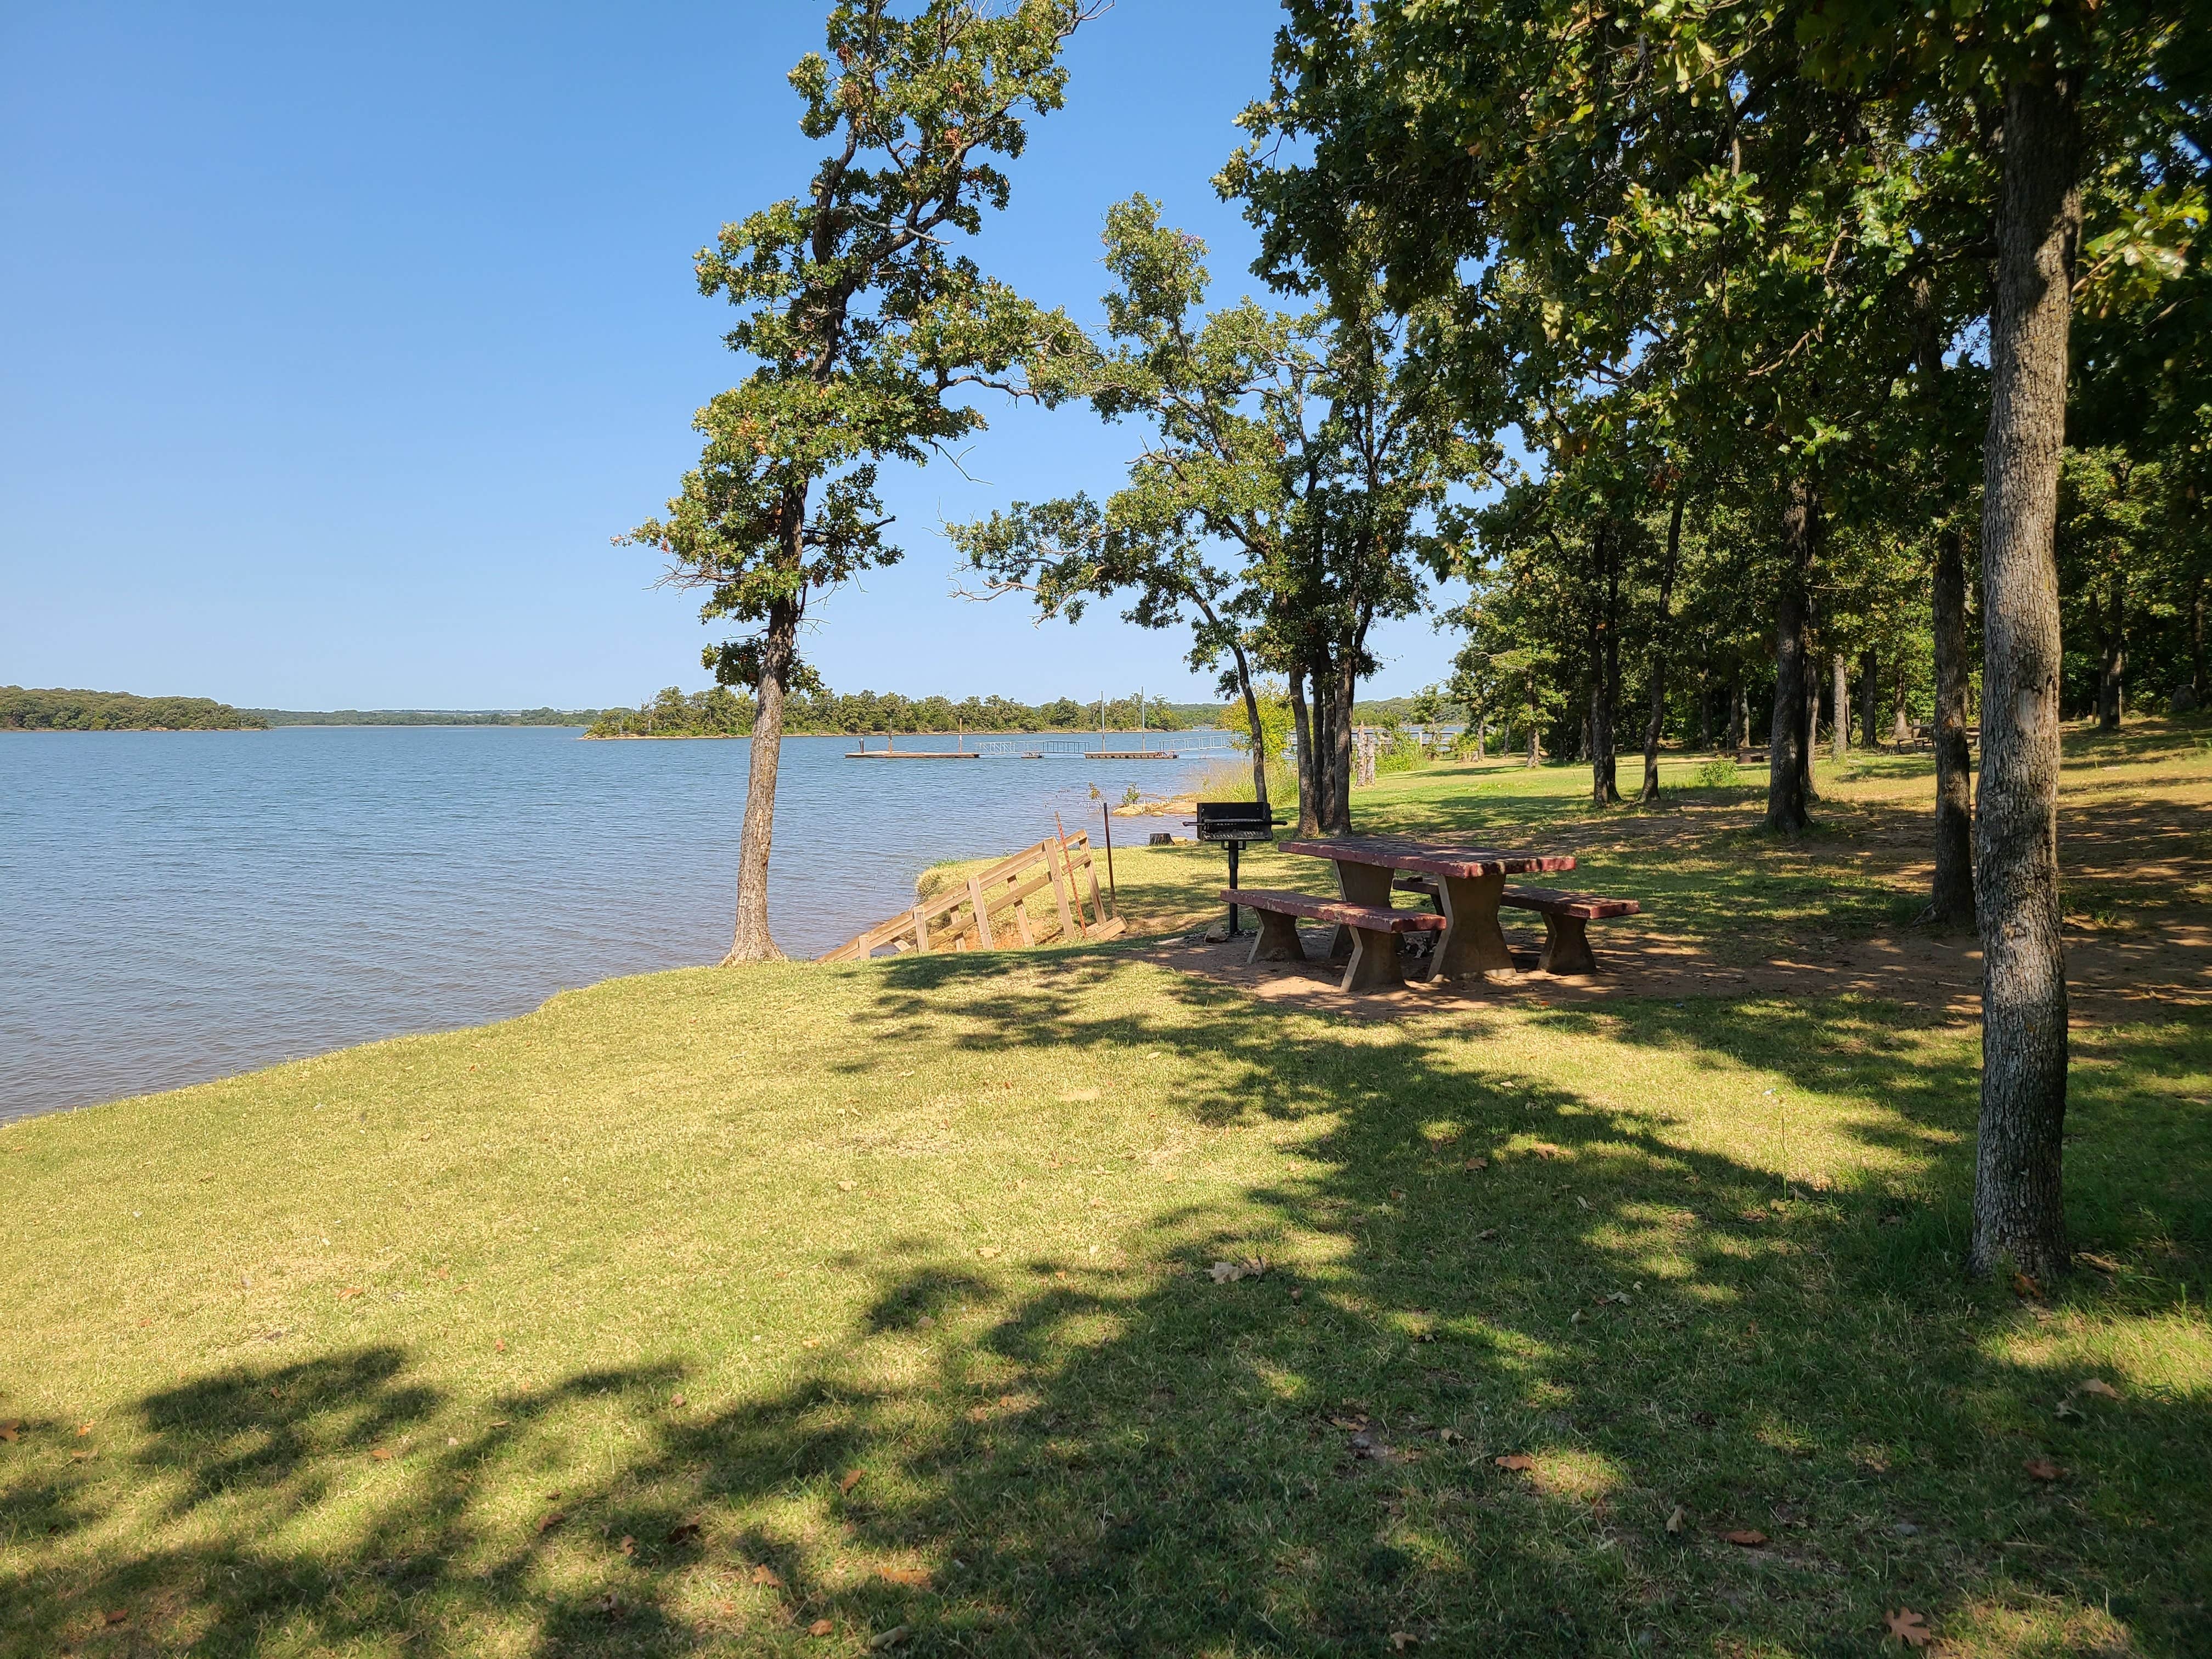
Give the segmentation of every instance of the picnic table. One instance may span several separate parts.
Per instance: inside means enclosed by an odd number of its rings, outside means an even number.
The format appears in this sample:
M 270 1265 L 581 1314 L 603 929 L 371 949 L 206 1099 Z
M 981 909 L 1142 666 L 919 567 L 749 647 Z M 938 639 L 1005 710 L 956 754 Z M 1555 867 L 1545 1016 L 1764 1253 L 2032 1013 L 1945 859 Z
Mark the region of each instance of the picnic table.
M 1514 965 L 1498 920 L 1500 901 L 1508 876 L 1572 871 L 1576 860 L 1567 854 L 1511 853 L 1494 849 L 1436 843 L 1401 836 L 1355 836 L 1283 842 L 1283 852 L 1329 860 L 1334 866 L 1340 893 L 1348 903 L 1386 908 L 1392 904 L 1394 878 L 1400 871 L 1432 878 L 1445 926 L 1428 963 L 1425 978 L 1437 979 L 1512 970 Z M 1331 938 L 1331 957 L 1346 954 L 1352 949 L 1352 929 L 1340 922 Z

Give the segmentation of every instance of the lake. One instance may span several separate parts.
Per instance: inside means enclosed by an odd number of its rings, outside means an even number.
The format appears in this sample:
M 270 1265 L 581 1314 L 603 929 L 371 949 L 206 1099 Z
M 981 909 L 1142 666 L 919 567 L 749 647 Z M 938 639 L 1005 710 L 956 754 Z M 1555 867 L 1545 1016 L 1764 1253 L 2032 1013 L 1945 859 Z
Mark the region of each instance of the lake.
M 737 740 L 585 741 L 566 728 L 289 727 L 253 733 L 11 733 L 0 738 L 0 1120 L 186 1084 L 398 1033 L 451 1029 L 526 1012 L 557 991 L 631 973 L 717 961 L 727 947 L 750 744 Z M 932 862 L 1009 852 L 1066 828 L 1098 832 L 1101 793 L 1170 793 L 1224 760 L 848 762 L 849 738 L 791 738 L 784 744 L 771 874 L 771 923 L 785 951 L 811 957 L 912 902 L 914 878 Z

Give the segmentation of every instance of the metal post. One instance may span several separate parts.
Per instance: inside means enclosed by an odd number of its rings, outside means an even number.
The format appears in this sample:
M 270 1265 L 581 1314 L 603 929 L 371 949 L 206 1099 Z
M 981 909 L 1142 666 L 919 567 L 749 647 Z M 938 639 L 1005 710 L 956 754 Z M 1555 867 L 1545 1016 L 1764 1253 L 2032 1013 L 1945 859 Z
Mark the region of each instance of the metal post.
M 1118 890 L 1115 881 L 1113 852 L 1110 825 L 1111 805 L 1102 797 L 1102 818 L 1103 825 L 1103 837 L 1109 878 L 1109 894 L 1113 905 L 1114 915 L 1118 918 Z
M 1232 840 L 1226 842 L 1228 856 L 1231 890 L 1233 893 L 1239 886 L 1238 867 L 1241 842 Z M 1228 935 L 1232 940 L 1238 933 L 1238 906 L 1232 898 L 1228 904 Z

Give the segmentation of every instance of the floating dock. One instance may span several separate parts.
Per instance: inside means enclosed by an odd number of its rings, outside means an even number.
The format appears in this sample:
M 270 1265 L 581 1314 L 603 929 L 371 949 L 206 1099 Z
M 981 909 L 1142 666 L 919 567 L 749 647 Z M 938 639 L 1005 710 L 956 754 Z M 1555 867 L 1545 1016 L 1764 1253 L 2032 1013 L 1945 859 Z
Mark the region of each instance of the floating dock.
M 911 750 L 906 750 L 866 749 L 846 752 L 845 758 L 952 760 L 1008 759 L 1079 759 L 1099 761 L 1178 760 L 1183 757 L 1181 750 L 1143 749 L 1133 750 L 1083 750 L 1071 746 L 1046 749 L 1018 748 L 1009 743 L 990 742 L 977 748 L 950 751 Z
M 981 759 L 986 757 L 979 750 L 933 751 L 915 750 L 900 751 L 888 749 L 882 750 L 866 750 L 846 752 L 846 758 L 959 760 Z

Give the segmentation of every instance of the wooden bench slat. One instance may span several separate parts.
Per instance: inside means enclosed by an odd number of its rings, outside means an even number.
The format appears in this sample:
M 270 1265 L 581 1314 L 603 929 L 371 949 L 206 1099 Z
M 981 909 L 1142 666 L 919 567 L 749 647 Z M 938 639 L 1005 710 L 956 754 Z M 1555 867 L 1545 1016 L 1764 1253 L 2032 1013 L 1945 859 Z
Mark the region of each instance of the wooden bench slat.
M 1587 921 L 1640 914 L 1640 903 L 1634 900 L 1535 888 L 1506 888 L 1498 900 L 1501 908 L 1527 910 L 1551 915 L 1571 916 Z
M 1443 917 L 1430 911 L 1364 906 L 1323 896 L 1282 890 L 1223 889 L 1221 898 L 1249 908 L 1376 931 L 1398 933 L 1440 930 L 1447 925 Z

